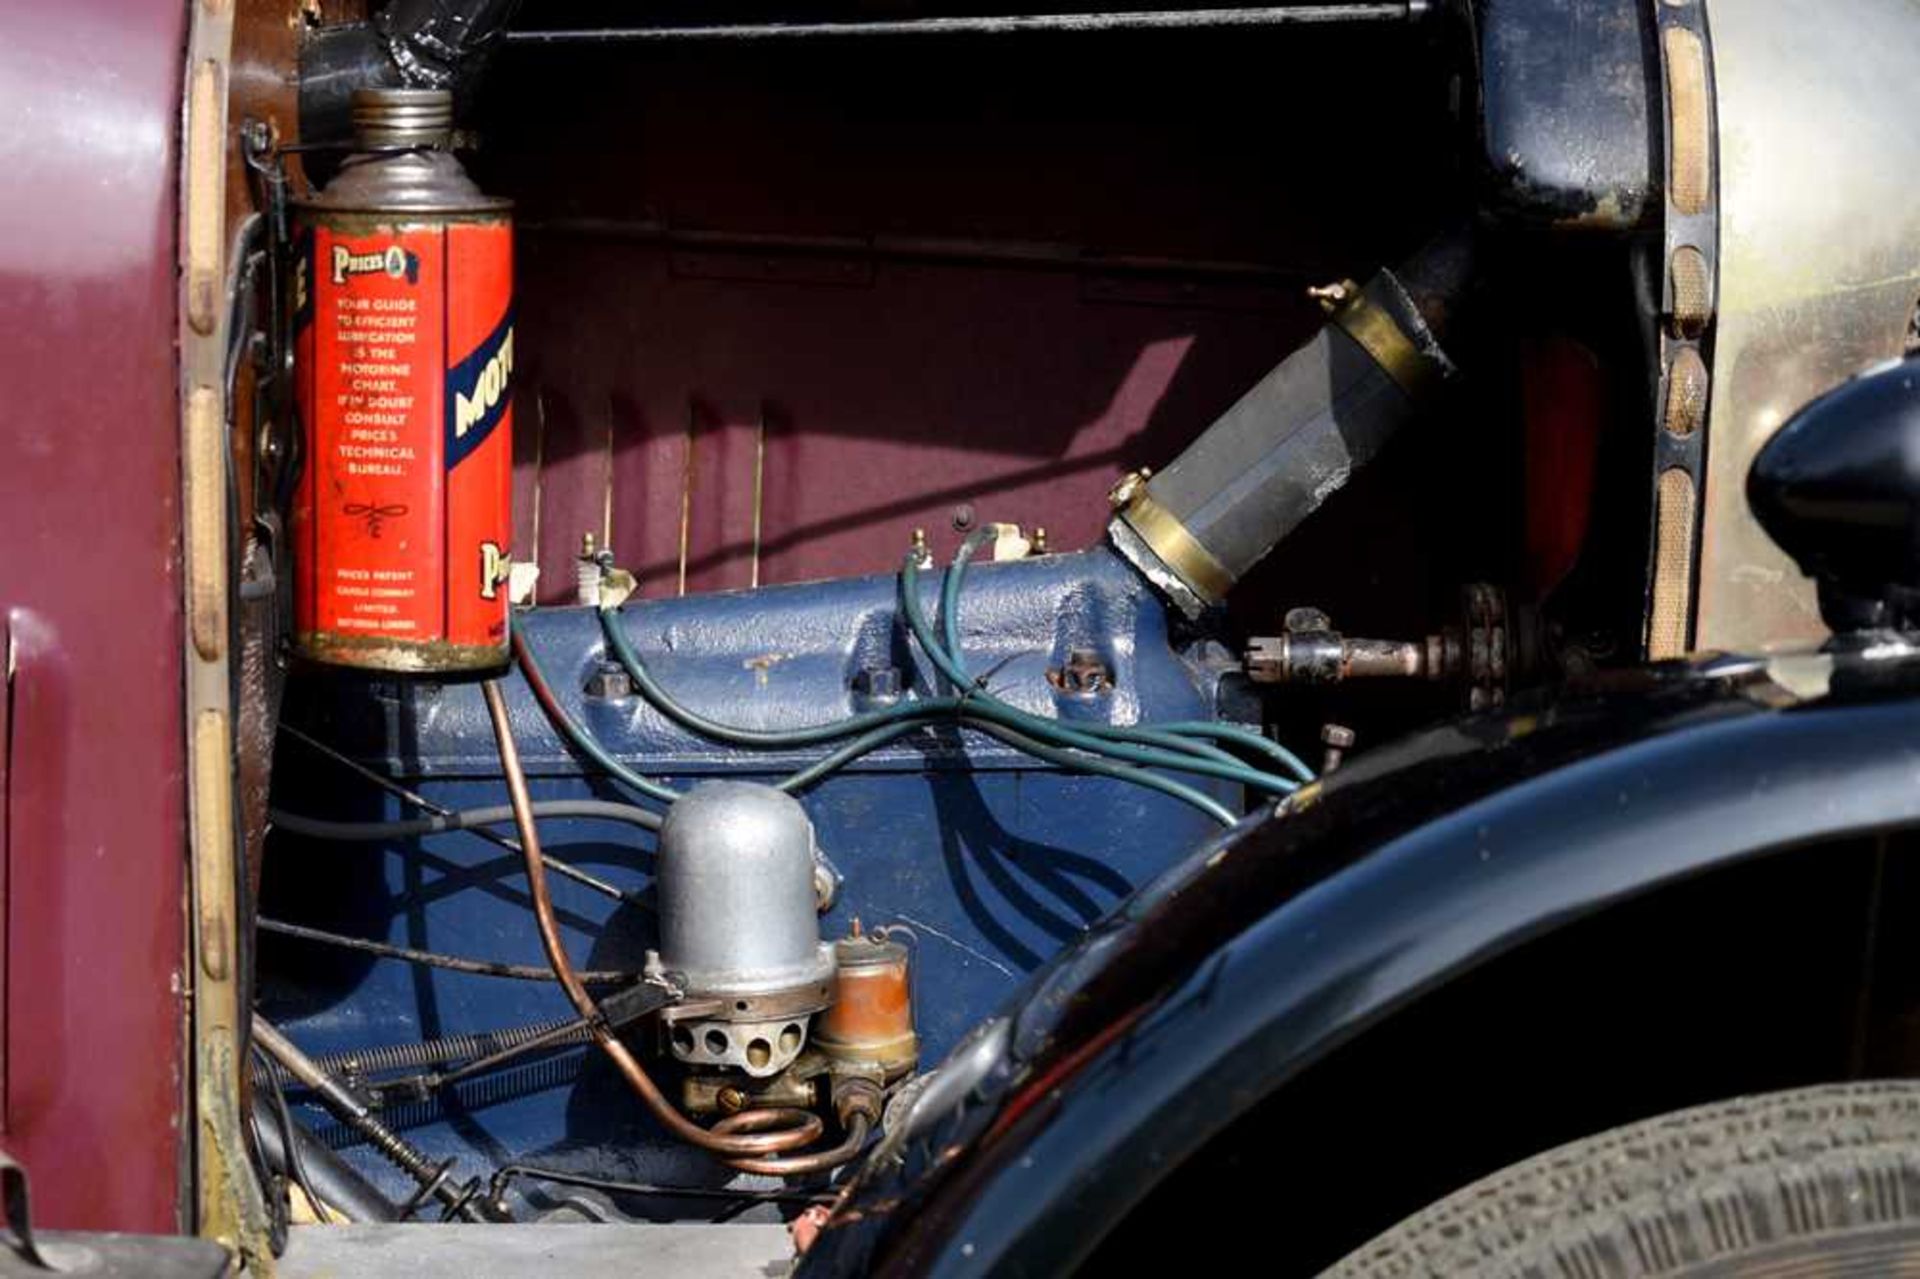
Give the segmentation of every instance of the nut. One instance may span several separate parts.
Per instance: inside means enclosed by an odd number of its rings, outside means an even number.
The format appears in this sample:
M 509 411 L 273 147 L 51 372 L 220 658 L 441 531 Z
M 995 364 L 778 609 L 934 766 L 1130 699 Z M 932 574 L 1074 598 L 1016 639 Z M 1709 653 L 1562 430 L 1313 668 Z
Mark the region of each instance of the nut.
M 1291 634 L 1302 634 L 1331 631 L 1331 619 L 1324 611 L 1311 607 L 1303 606 L 1292 608 L 1286 613 L 1283 623 L 1284 629 Z
M 601 661 L 588 678 L 584 690 L 586 697 L 602 700 L 618 700 L 632 697 L 635 691 L 631 678 L 617 662 Z
M 1086 697 L 1109 692 L 1114 686 L 1113 671 L 1093 648 L 1078 647 L 1070 650 L 1062 666 L 1047 670 L 1046 678 L 1054 688 L 1068 695 Z
M 1123 510 L 1131 505 L 1144 489 L 1152 474 L 1150 468 L 1140 468 L 1122 477 L 1110 490 L 1108 498 L 1111 507 L 1116 510 Z

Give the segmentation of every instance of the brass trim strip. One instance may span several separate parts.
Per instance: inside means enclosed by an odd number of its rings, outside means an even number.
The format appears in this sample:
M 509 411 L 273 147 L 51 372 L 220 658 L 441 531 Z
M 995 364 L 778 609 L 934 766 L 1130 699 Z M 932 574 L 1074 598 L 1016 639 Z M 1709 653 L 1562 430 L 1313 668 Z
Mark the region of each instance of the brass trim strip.
M 1706 208 L 1712 193 L 1712 159 L 1711 120 L 1704 51 L 1700 38 L 1691 31 L 1669 25 L 1663 33 L 1668 88 L 1670 131 L 1669 162 L 1669 197 L 1675 207 L 1685 214 L 1697 214 Z
M 1433 364 L 1404 332 L 1393 316 L 1356 290 L 1331 315 L 1332 321 L 1358 343 L 1409 396 L 1417 398 L 1425 394 L 1435 381 L 1436 371 Z
M 1684 468 L 1674 467 L 1663 471 L 1658 482 L 1656 553 L 1652 603 L 1647 643 L 1649 657 L 1655 661 L 1678 657 L 1687 651 L 1693 586 L 1696 491 L 1692 476 Z
M 192 329 L 203 336 L 215 333 L 224 293 L 222 263 L 223 186 L 225 162 L 225 74 L 220 62 L 207 58 L 194 69 L 189 101 L 185 174 L 185 236 L 187 315 Z
M 219 491 L 206 484 L 193 483 L 186 488 L 187 565 L 190 631 L 195 650 L 204 661 L 218 661 L 223 655 L 228 625 L 227 546 L 224 510 Z M 188 399 L 186 428 L 188 472 L 194 476 L 221 475 L 227 445 L 221 395 L 211 387 L 194 387 Z
M 180 154 L 179 261 L 180 458 L 183 693 L 185 719 L 188 898 L 182 972 L 191 1051 L 181 1099 L 192 1118 L 184 1127 L 182 1227 L 225 1245 L 252 1277 L 272 1279 L 269 1214 L 248 1153 L 244 1105 L 246 1005 L 237 955 L 245 904 L 238 889 L 228 601 L 229 578 L 225 369 L 229 306 L 226 275 L 229 70 L 235 6 L 230 0 L 202 0 L 194 5 L 186 50 Z
M 1712 293 L 1705 257 L 1697 247 L 1684 244 L 1674 249 L 1669 262 L 1671 328 L 1676 338 L 1698 339 L 1712 317 Z
M 194 800 L 197 824 L 196 860 L 203 877 L 199 891 L 199 923 L 195 945 L 204 977 L 216 982 L 226 983 L 232 975 L 230 958 L 236 907 L 232 866 L 235 833 L 230 800 L 232 757 L 225 713 L 211 708 L 200 711 L 195 720 L 193 771 Z
M 1128 524 L 1156 555 L 1207 603 L 1216 604 L 1224 600 L 1234 581 L 1233 576 L 1179 519 L 1152 498 L 1143 484 L 1136 487 L 1121 514 Z
M 1689 345 L 1678 347 L 1668 367 L 1666 396 L 1662 420 L 1663 428 L 1675 437 L 1688 438 L 1704 424 L 1708 395 L 1709 379 L 1705 363 L 1697 348 Z

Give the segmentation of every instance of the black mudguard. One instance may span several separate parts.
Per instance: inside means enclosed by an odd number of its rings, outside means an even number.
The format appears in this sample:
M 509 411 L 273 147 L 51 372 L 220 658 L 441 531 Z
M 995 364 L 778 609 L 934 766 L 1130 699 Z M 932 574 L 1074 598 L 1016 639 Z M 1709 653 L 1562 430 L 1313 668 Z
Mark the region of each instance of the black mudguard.
M 1358 1032 L 1521 943 L 1663 884 L 1787 845 L 1920 822 L 1920 663 L 1899 652 L 1796 660 L 1833 690 L 1808 700 L 1787 696 L 1763 662 L 1735 661 L 1657 668 L 1618 688 L 1452 725 L 1380 752 L 1197 851 L 1040 972 L 1022 999 L 955 1053 L 912 1115 L 891 1133 L 805 1259 L 800 1274 L 1053 1275 L 1069 1271 L 1152 1187 L 1217 1133 Z

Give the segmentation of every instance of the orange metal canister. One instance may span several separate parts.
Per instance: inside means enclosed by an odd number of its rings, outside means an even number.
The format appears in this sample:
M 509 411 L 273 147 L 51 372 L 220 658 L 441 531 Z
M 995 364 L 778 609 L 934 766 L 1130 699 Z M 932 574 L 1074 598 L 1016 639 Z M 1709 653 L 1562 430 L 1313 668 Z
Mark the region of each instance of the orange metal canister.
M 835 944 L 836 974 L 833 1004 L 818 1017 L 812 1036 L 813 1046 L 838 1065 L 872 1068 L 888 1080 L 911 1071 L 917 1062 L 918 1044 L 914 1026 L 908 953 L 900 943 L 857 932 Z
M 295 290 L 297 383 L 306 455 L 293 513 L 297 646 L 305 656 L 332 664 L 399 672 L 448 673 L 496 669 L 507 661 L 511 519 L 511 430 L 514 345 L 512 231 L 508 202 L 481 194 L 448 151 L 452 99 L 441 90 L 359 90 L 353 100 L 358 149 L 331 183 L 299 205 L 300 243 Z

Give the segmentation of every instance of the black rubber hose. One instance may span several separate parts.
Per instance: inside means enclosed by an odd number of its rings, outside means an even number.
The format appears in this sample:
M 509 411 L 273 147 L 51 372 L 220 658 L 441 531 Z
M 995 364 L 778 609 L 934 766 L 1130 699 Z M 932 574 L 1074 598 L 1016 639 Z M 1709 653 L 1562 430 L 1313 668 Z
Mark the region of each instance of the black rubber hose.
M 302 1170 L 304 1186 L 326 1206 L 352 1222 L 391 1222 L 399 1219 L 399 1209 L 336 1153 L 304 1126 L 293 1120 L 283 1130 L 291 1133 L 295 1165 Z M 264 1158 L 273 1172 L 286 1173 L 290 1166 L 282 1125 L 271 1102 L 257 1088 L 252 1101 Z
M 281 731 L 407 804 L 442 817 L 450 816 L 451 811 L 429 800 L 291 725 L 282 722 Z M 555 872 L 596 892 L 618 901 L 635 902 L 637 897 L 557 858 L 547 856 L 546 865 Z M 491 830 L 477 826 L 471 828 L 476 835 L 516 855 L 520 852 L 518 844 Z
M 373 842 L 513 823 L 512 807 L 503 805 L 382 821 L 343 822 L 312 817 L 279 809 L 270 811 L 274 826 L 304 837 L 341 842 Z M 619 822 L 658 832 L 664 817 L 638 805 L 595 799 L 537 800 L 532 807 L 536 819 L 592 819 Z

